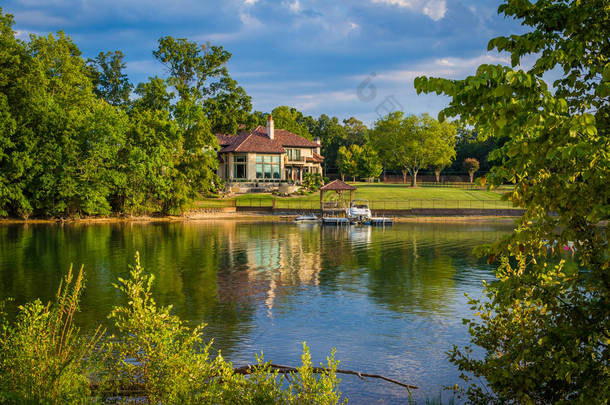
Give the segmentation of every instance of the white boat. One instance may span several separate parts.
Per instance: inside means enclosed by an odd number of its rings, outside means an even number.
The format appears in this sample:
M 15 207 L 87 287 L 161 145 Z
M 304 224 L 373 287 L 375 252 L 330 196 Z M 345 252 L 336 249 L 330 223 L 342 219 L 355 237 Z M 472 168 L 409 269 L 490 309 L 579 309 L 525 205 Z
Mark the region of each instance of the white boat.
M 316 222 L 320 220 L 318 217 L 312 214 L 308 214 L 310 215 L 302 215 L 295 218 L 295 221 L 300 222 Z
M 347 209 L 346 214 L 347 218 L 351 221 L 355 221 L 359 222 L 368 221 L 372 217 L 368 201 L 362 199 L 358 199 L 352 201 L 349 208 Z

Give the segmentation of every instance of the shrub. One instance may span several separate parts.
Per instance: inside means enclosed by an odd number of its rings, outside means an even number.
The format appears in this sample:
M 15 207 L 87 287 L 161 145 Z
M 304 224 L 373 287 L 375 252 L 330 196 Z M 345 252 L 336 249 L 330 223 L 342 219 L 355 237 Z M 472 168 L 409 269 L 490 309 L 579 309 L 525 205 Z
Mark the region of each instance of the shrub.
M 118 335 L 101 341 L 103 334 L 99 328 L 90 336 L 81 335 L 72 323 L 79 308 L 78 302 L 83 286 L 82 267 L 74 281 L 71 269 L 58 290 L 56 301 L 45 306 L 38 300 L 20 307 L 16 322 L 11 326 L 4 311 L 0 306 L 0 403 L 22 404 L 27 403 L 45 404 L 88 403 L 99 398 L 115 402 L 137 402 L 144 399 L 149 403 L 176 404 L 314 404 L 330 405 L 338 403 L 341 395 L 337 388 L 336 366 L 333 351 L 324 370 L 314 370 L 307 346 L 303 345 L 302 367 L 288 374 L 288 378 L 274 370 L 258 355 L 256 364 L 238 372 L 221 355 L 211 356 L 212 342 L 202 343 L 201 331 L 205 325 L 191 328 L 171 312 L 171 307 L 158 307 L 152 297 L 151 290 L 154 277 L 145 273 L 136 254 L 135 265 L 131 270 L 129 279 L 120 278 L 115 286 L 126 295 L 126 305 L 114 307 L 109 317 L 114 322 Z M 126 397 L 134 394 L 139 396 L 133 401 Z
M 322 404 L 337 404 L 341 395 L 337 390 L 336 365 L 333 353 L 328 361 L 328 371 L 321 375 L 312 375 L 311 364 L 308 349 L 304 344 L 303 364 L 296 376 L 290 376 L 295 382 L 290 384 L 286 390 L 281 389 L 286 383 L 284 378 L 271 370 L 269 364 L 263 362 L 262 354 L 248 376 L 234 373 L 232 364 L 224 360 L 220 352 L 214 359 L 210 354 L 212 343 L 202 344 L 201 332 L 205 325 L 190 329 L 176 316 L 171 314 L 171 307 L 158 307 L 152 297 L 151 288 L 154 277 L 144 273 L 136 253 L 136 264 L 131 270 L 129 279 L 120 279 L 117 286 L 126 296 L 129 304 L 114 308 L 110 315 L 120 333 L 119 340 L 111 344 L 108 350 L 118 356 L 108 369 L 108 377 L 112 376 L 111 389 L 116 391 L 119 387 L 143 385 L 143 395 L 152 403 L 177 404 L 223 403 L 256 404 L 274 403 L 297 404 L 313 403 Z
M 14 324 L 9 324 L 3 310 L 0 315 L 0 403 L 46 403 L 57 404 L 86 402 L 89 395 L 89 378 L 98 373 L 101 363 L 100 341 L 104 333 L 99 328 L 90 336 L 81 335 L 73 323 L 74 315 L 78 312 L 80 295 L 84 286 L 82 266 L 74 281 L 71 267 L 59 288 L 54 302 L 43 305 L 39 299 L 18 307 L 18 314 Z
M 312 192 L 318 191 L 320 187 L 324 184 L 324 181 L 321 175 L 317 173 L 306 173 L 304 177 L 303 178 L 303 187 Z

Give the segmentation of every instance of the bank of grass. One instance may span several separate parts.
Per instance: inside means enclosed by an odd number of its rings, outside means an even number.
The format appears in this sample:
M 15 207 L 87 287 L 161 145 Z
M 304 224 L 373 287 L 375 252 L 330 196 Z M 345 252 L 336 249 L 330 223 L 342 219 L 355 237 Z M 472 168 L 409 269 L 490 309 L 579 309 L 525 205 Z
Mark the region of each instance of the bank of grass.
M 507 190 L 493 191 L 446 187 L 434 187 L 430 186 L 413 188 L 407 185 L 399 184 L 373 183 L 350 183 L 357 187 L 354 198 L 369 200 L 372 209 L 452 208 L 472 209 L 512 208 L 511 202 L 502 200 L 502 194 Z M 285 197 L 274 196 L 268 193 L 255 193 L 239 195 L 233 198 L 221 199 L 203 199 L 193 202 L 191 209 L 233 206 L 269 207 L 275 202 L 275 208 L 314 209 L 319 207 L 319 192 L 297 196 Z M 335 192 L 325 194 L 325 200 L 333 199 Z

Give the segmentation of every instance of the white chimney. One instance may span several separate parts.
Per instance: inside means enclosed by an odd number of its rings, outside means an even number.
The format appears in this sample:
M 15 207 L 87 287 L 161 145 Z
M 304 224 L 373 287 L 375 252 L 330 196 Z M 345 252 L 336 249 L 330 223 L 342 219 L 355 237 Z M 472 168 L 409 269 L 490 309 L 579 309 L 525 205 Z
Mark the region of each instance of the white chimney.
M 321 145 L 321 141 L 319 137 L 315 137 L 313 141 L 319 145 Z M 321 146 L 319 146 L 315 148 L 315 154 L 316 152 L 319 156 L 321 154 L 320 147 Z
M 267 134 L 269 138 L 269 139 L 273 140 L 274 138 L 274 122 L 271 114 L 270 114 L 268 119 L 267 126 Z

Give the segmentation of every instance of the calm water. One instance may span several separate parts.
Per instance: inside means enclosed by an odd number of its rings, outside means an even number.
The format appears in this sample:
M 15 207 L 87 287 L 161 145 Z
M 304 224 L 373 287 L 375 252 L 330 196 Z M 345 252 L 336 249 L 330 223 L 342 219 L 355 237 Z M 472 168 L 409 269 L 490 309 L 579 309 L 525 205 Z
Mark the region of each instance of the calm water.
M 54 294 L 61 276 L 71 264 L 85 266 L 87 285 L 82 301 L 81 325 L 87 328 L 105 320 L 110 308 L 122 300 L 111 284 L 119 276 L 126 276 L 135 251 L 139 251 L 145 268 L 156 275 L 155 296 L 159 304 L 172 304 L 179 315 L 193 323 L 207 322 L 206 335 L 215 339 L 216 347 L 237 366 L 253 361 L 255 352 L 264 351 L 265 358 L 281 364 L 298 365 L 303 340 L 310 346 L 314 362 L 320 363 L 335 346 L 341 368 L 377 373 L 420 386 L 414 393 L 415 398 L 437 397 L 443 386 L 458 383 L 458 371 L 447 361 L 445 353 L 453 344 L 462 345 L 468 342 L 468 334 L 460 319 L 471 315 L 463 294 L 481 295 L 481 280 L 492 278 L 492 268 L 472 255 L 472 247 L 495 240 L 510 231 L 510 226 L 498 224 L 396 224 L 391 228 L 351 227 L 336 228 L 305 225 L 227 222 L 73 225 L 0 226 L 0 297 L 12 296 L 18 304 L 39 296 L 48 301 Z M 354 403 L 404 403 L 408 398 L 405 390 L 392 384 L 374 381 L 362 382 L 350 376 L 342 376 L 341 391 Z

